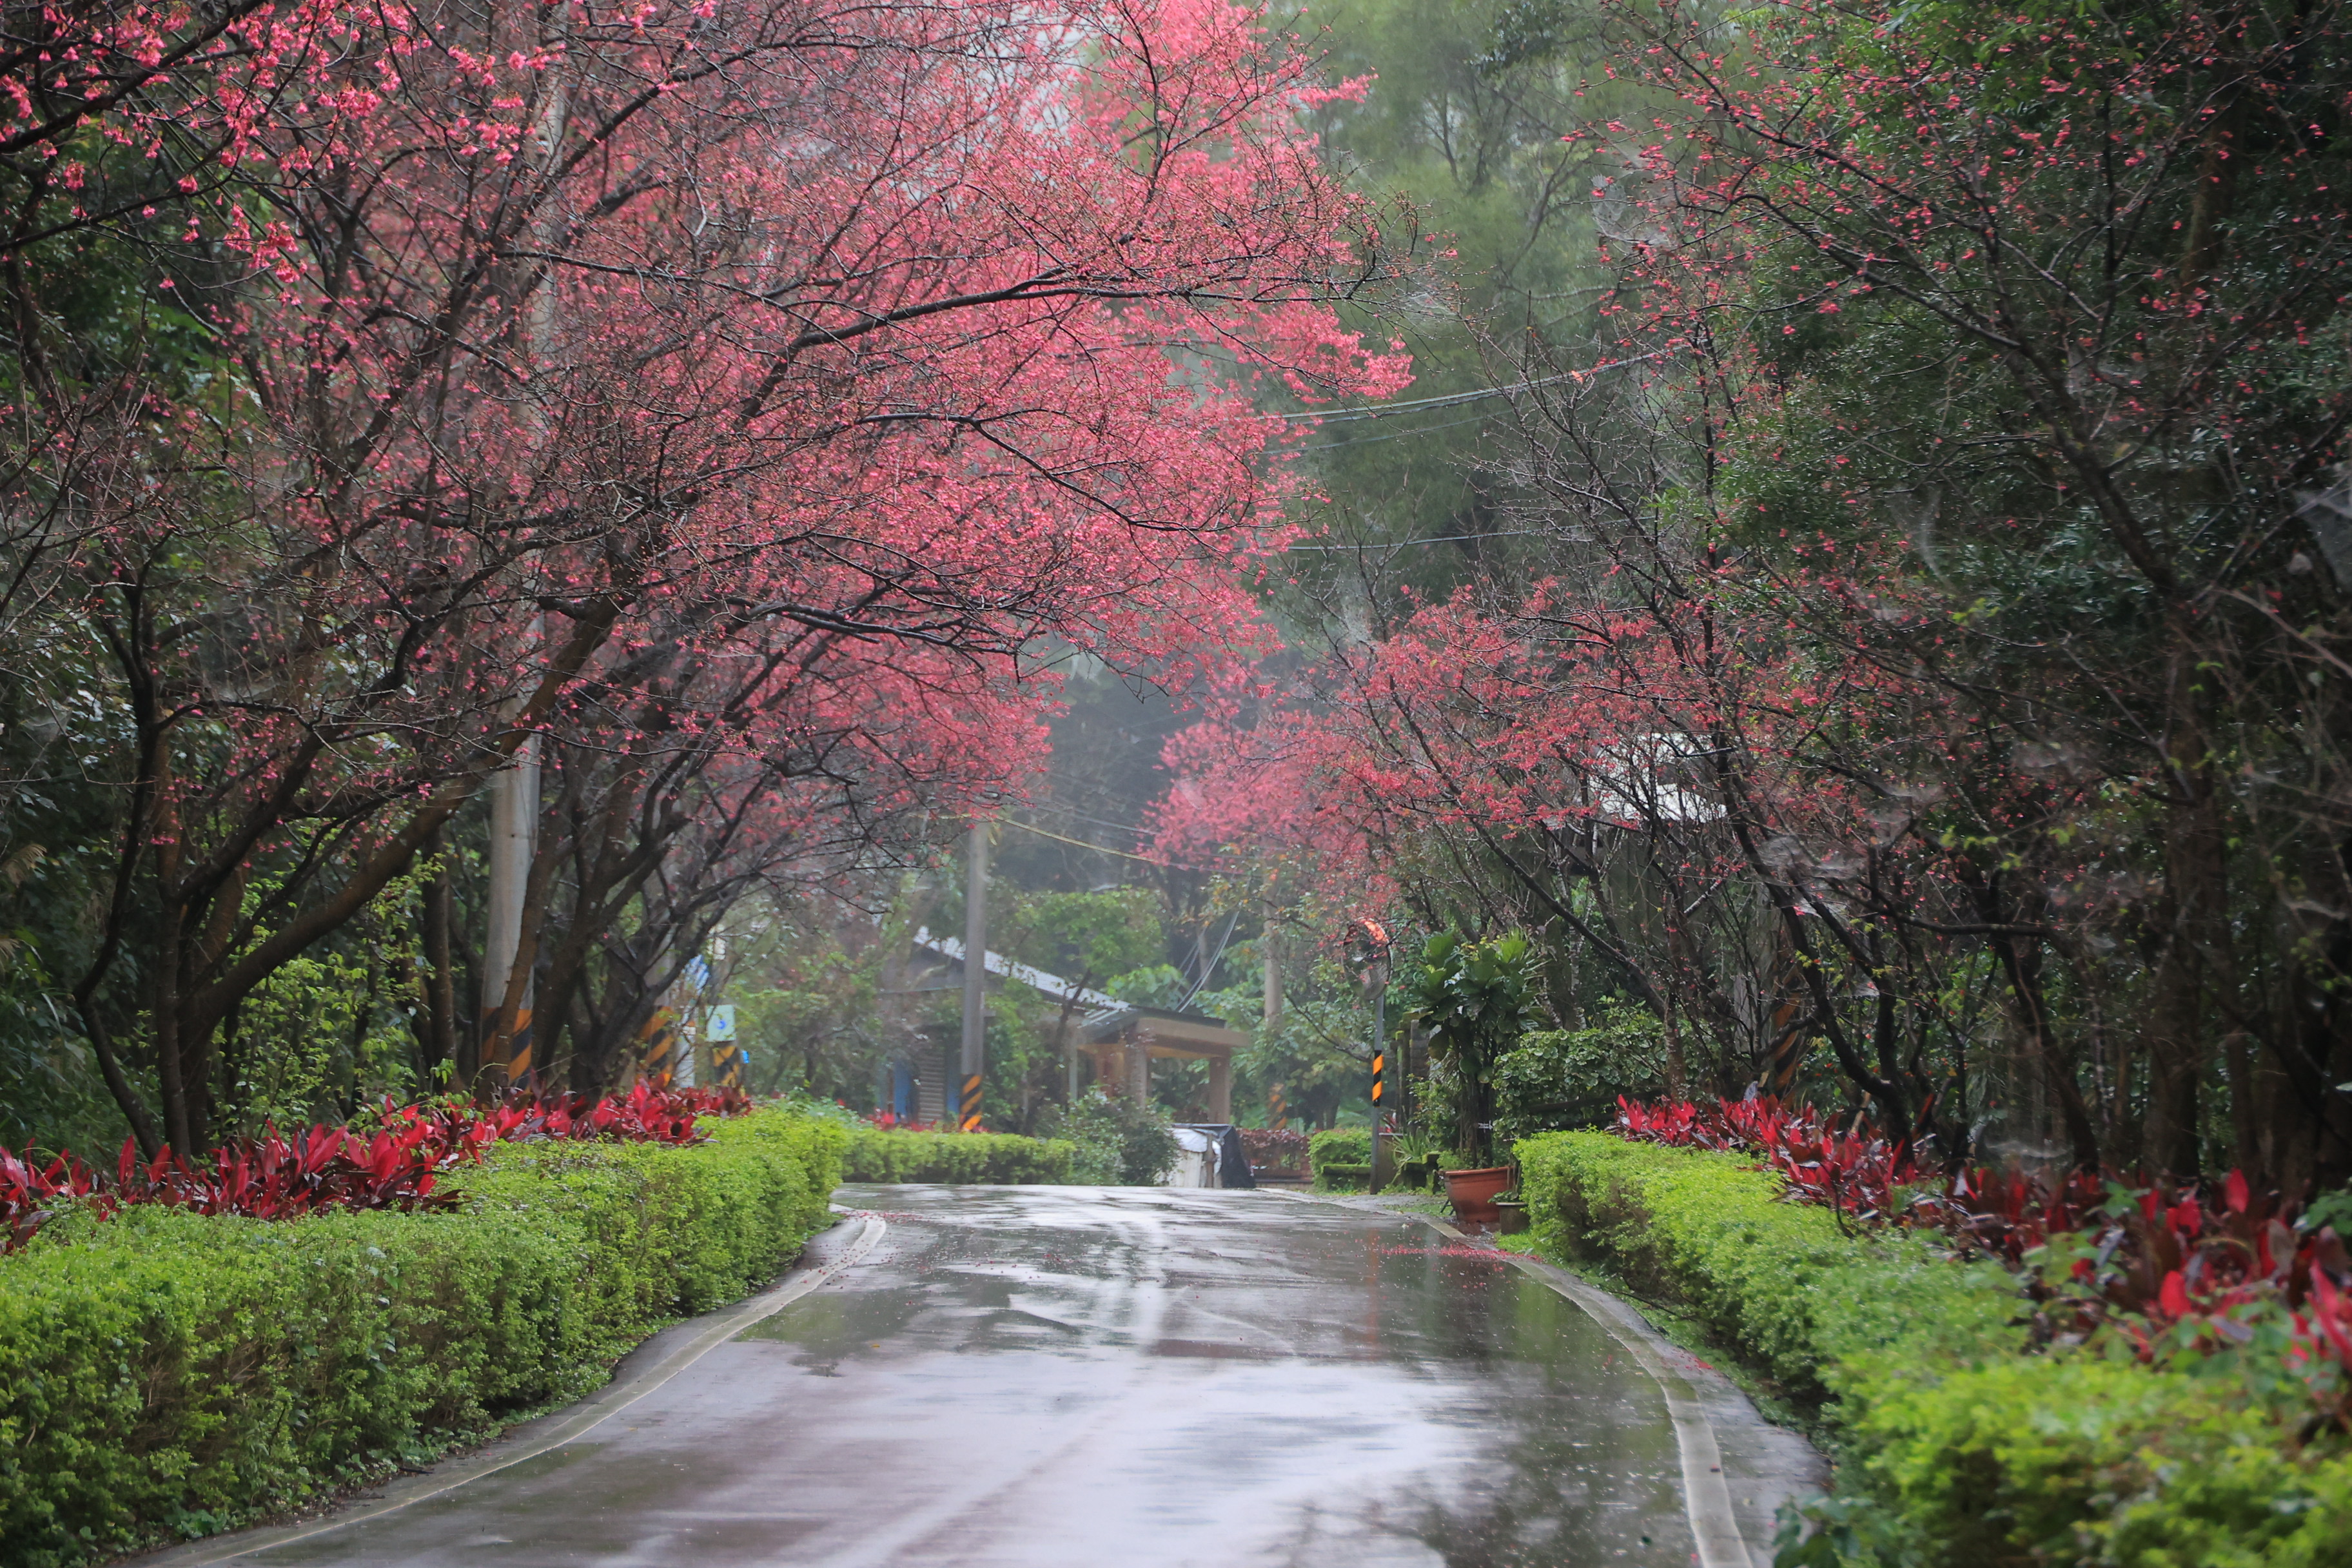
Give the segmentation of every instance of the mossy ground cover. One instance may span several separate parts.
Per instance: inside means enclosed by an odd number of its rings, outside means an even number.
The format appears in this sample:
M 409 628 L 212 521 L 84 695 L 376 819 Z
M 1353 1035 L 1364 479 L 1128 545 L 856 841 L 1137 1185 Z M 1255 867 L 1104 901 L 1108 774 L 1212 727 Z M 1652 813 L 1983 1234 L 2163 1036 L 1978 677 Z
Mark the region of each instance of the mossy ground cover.
M 503 1422 L 597 1387 L 620 1355 L 668 1320 L 714 1308 L 765 1284 L 824 1224 L 848 1138 L 843 1129 L 765 1110 L 707 1123 L 710 1141 L 684 1148 L 639 1143 L 507 1143 L 454 1178 L 464 1201 L 446 1213 L 341 1212 L 269 1222 L 139 1205 L 103 1224 L 70 1217 L 50 1226 L 24 1251 L 0 1258 L 0 1565 L 50 1568 L 176 1535 L 197 1536 L 267 1515 L 488 1434 Z
M 1523 1140 L 1517 1148 L 1536 1237 L 1543 1251 L 1567 1263 L 1601 1263 L 1636 1293 L 1685 1316 L 1790 1398 L 1840 1463 L 1836 1495 L 1813 1508 L 1810 1538 L 1783 1543 L 1782 1563 L 1959 1568 L 2041 1563 L 2152 1568 L 2338 1568 L 2352 1562 L 2352 1458 L 2341 1434 L 2317 1430 L 2260 1370 L 2228 1357 L 2154 1368 L 2096 1346 L 2054 1351 L 2030 1347 L 2017 1283 L 1998 1266 L 1956 1262 L 1933 1237 L 1854 1229 L 1824 1208 L 1781 1202 L 1780 1182 L 1738 1155 L 1657 1147 L 1599 1132 L 1559 1132 Z

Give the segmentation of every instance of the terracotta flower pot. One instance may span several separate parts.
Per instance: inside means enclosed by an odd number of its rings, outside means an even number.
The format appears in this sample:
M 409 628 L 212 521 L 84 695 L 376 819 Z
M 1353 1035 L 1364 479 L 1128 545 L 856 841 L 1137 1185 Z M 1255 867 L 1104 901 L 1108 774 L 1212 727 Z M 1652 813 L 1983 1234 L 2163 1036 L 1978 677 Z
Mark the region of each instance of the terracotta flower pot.
M 1445 1171 L 1449 1199 L 1458 1221 L 1492 1227 L 1499 1223 L 1499 1213 L 1493 1200 L 1509 1185 L 1510 1166 Z

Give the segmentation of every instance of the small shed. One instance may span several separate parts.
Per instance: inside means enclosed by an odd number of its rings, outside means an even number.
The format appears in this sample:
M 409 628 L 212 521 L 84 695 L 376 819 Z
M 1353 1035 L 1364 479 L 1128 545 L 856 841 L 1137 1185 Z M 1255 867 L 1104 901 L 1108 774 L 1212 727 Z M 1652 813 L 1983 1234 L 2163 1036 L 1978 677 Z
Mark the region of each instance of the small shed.
M 1196 1012 L 1118 1004 L 1084 1017 L 1076 1030 L 1077 1045 L 1093 1061 L 1097 1081 L 1111 1091 L 1141 1100 L 1150 1096 L 1150 1064 L 1153 1059 L 1198 1060 L 1209 1063 L 1209 1121 L 1219 1124 L 1231 1121 L 1232 1058 L 1247 1041 L 1247 1037 L 1214 1016 Z

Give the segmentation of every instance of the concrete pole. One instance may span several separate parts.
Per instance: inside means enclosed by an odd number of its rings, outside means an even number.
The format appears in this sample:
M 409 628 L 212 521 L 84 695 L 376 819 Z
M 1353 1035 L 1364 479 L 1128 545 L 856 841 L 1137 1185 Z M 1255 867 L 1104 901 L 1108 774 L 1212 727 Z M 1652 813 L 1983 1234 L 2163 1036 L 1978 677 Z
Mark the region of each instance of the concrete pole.
M 954 1120 L 962 1130 L 976 1130 L 979 1111 L 979 1083 L 983 1075 L 986 1019 L 987 896 L 989 869 L 988 825 L 976 822 L 971 830 L 968 849 L 960 1082 Z
M 498 1068 L 501 1086 L 519 1065 L 526 1068 L 534 992 L 527 973 L 511 1034 L 492 1038 L 520 952 L 526 884 L 534 856 L 540 802 L 540 739 L 535 733 L 524 739 L 509 765 L 491 779 L 491 818 L 488 850 L 488 882 L 483 973 L 481 1068 Z M 556 306 L 551 280 L 543 274 L 534 279 L 528 303 L 526 346 L 533 375 L 549 372 L 555 350 Z M 551 71 L 532 133 L 543 169 L 552 169 L 559 158 L 569 101 L 559 77 Z M 543 616 L 534 616 L 530 626 L 533 658 L 544 639 Z M 541 43 L 546 26 L 562 27 L 562 17 L 541 7 Z M 541 444 L 548 440 L 545 408 L 534 408 Z M 552 237 L 543 221 L 540 238 Z
M 494 775 L 490 783 L 491 818 L 488 860 L 488 886 L 481 1004 L 483 1028 L 494 1029 L 519 956 L 526 884 L 534 856 L 540 797 L 540 738 L 535 733 L 525 739 L 509 766 Z M 483 1067 L 504 1066 L 513 1056 L 514 1039 L 486 1040 Z M 516 1022 L 516 1036 L 525 1029 L 533 1001 L 530 980 L 527 974 Z
M 1391 1141 L 1381 1123 L 1388 1108 L 1375 1106 L 1373 1119 L 1371 1191 L 1382 1192 L 1393 1177 L 1393 1152 L 1391 1146 Z M 1380 981 L 1374 996 L 1373 1052 L 1377 1057 L 1387 1050 L 1385 1018 L 1386 965 L 1384 959 L 1378 967 Z M 1392 1064 L 1383 1076 L 1384 1085 L 1400 1076 Z
M 1280 1023 L 1284 1006 L 1283 983 L 1278 943 L 1276 906 L 1269 898 L 1262 906 L 1263 931 L 1261 942 L 1264 980 L 1264 1025 L 1269 1033 Z

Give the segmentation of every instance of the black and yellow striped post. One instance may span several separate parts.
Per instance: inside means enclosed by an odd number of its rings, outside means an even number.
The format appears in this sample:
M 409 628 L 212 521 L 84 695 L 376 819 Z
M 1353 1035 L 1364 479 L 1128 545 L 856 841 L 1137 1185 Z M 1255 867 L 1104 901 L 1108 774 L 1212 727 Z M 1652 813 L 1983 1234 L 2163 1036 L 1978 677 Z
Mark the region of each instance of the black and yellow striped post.
M 657 1086 L 666 1084 L 672 1071 L 678 1034 L 677 1015 L 670 1007 L 656 1007 L 640 1035 L 639 1078 Z
M 1801 1014 L 1799 1002 L 1790 998 L 1775 1008 L 1771 1020 L 1774 1035 L 1766 1082 L 1767 1093 L 1778 1098 L 1785 1098 L 1793 1088 L 1812 1041 L 1811 1015 Z
M 743 1074 L 747 1053 L 730 1041 L 713 1047 L 714 1087 L 723 1089 L 740 1089 L 743 1086 Z
M 1270 1087 L 1267 1096 L 1268 1125 L 1275 1130 L 1286 1129 L 1287 1125 L 1287 1107 L 1282 1085 L 1276 1083 Z
M 1391 935 L 1381 921 L 1364 918 L 1350 924 L 1346 940 L 1347 951 L 1371 1006 L 1371 1173 L 1373 1192 L 1383 1191 L 1391 1175 L 1391 1130 L 1387 1124 L 1386 1081 L 1386 995 L 1390 976 Z
M 962 1088 L 959 1122 L 960 1129 L 966 1132 L 978 1132 L 981 1129 L 982 1076 L 977 1072 L 965 1075 Z
M 532 1071 L 534 1042 L 531 1010 L 526 1006 L 518 1011 L 507 1057 L 508 1083 L 515 1085 L 524 1085 L 530 1082 Z
M 501 1036 L 498 1029 L 500 1014 L 496 1008 L 485 1015 L 482 1026 L 481 1065 L 477 1086 L 494 1098 L 527 1083 L 532 1066 L 533 1043 L 531 1012 L 527 1005 L 518 1010 L 510 1032 Z

